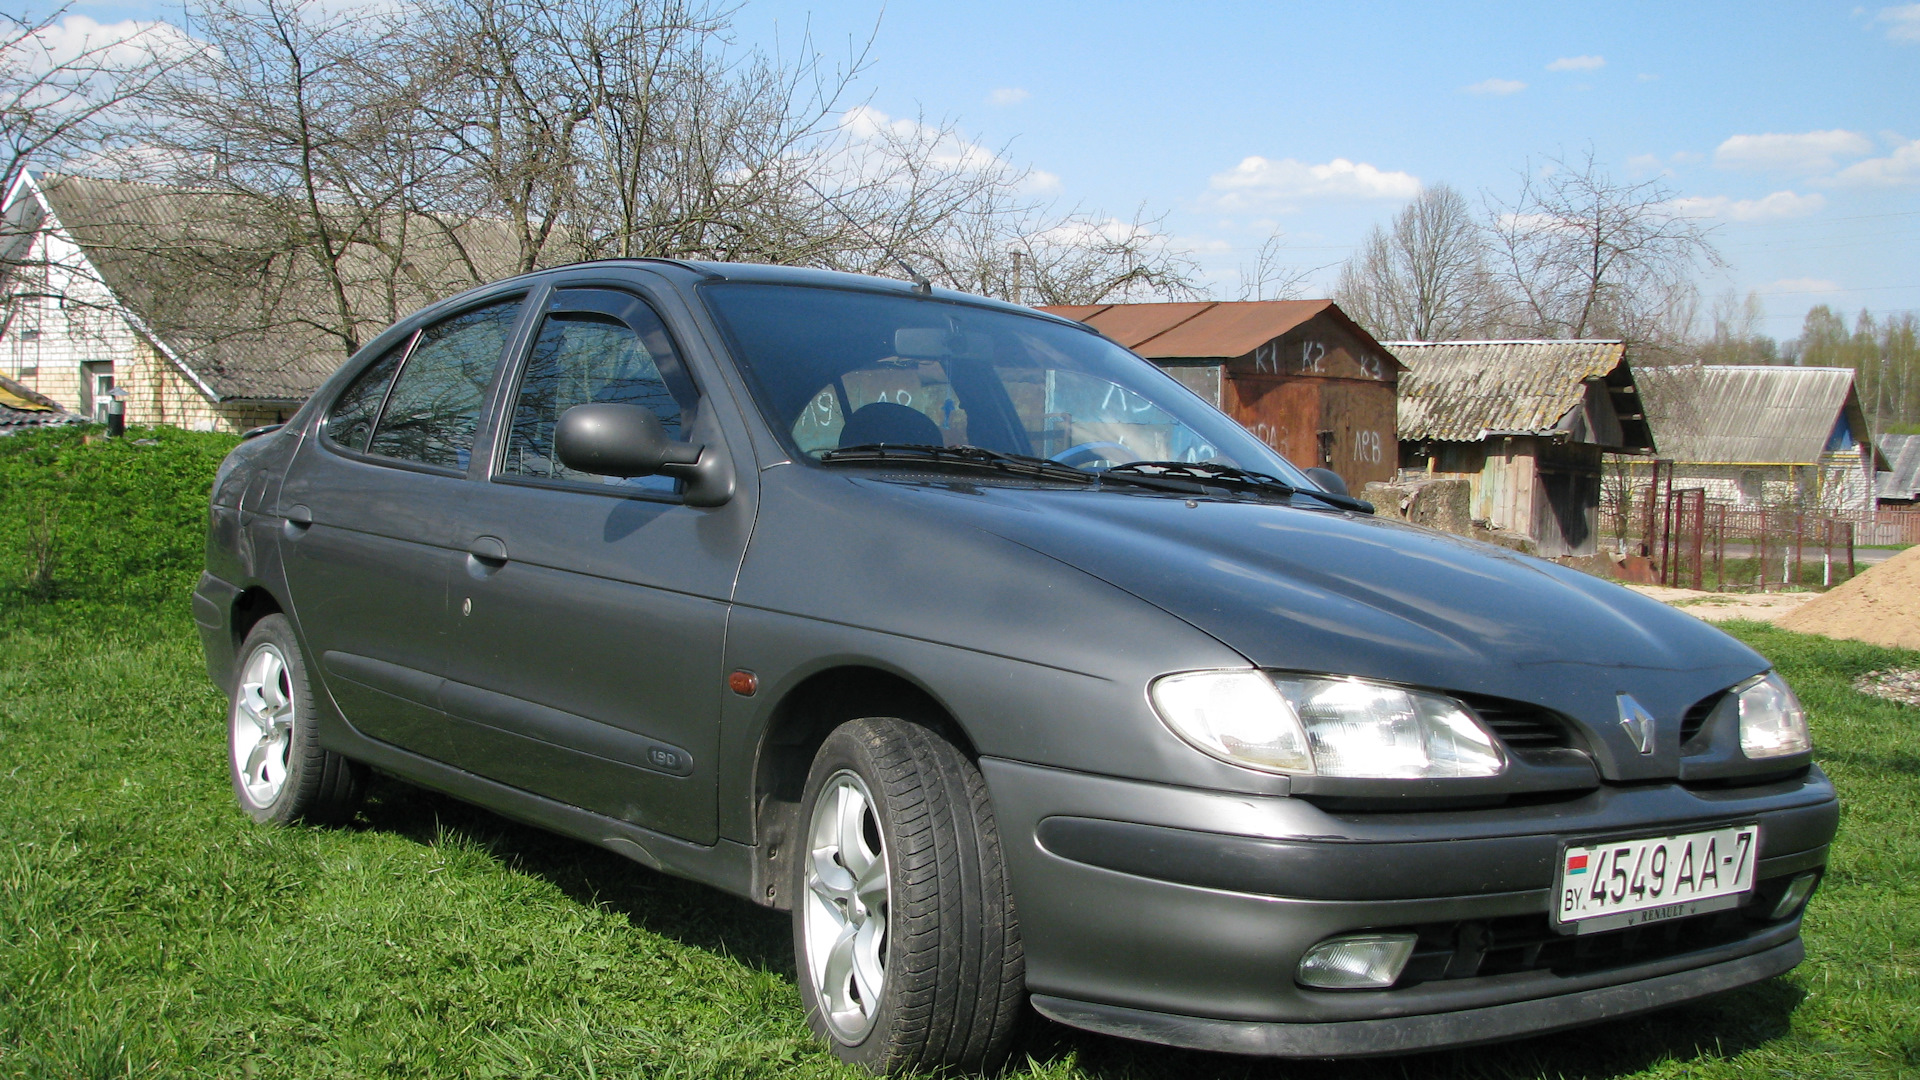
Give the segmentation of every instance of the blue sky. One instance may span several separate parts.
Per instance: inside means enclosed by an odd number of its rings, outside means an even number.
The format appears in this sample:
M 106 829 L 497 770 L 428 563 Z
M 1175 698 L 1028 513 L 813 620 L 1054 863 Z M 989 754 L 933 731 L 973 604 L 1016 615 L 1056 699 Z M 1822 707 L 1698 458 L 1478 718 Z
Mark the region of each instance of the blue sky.
M 1368 228 L 1403 205 L 1408 181 L 1453 183 L 1477 203 L 1482 191 L 1510 194 L 1527 162 L 1588 149 L 1620 179 L 1663 176 L 1697 213 L 1710 214 L 1729 269 L 1703 278 L 1704 292 L 1761 290 L 1773 336 L 1795 336 L 1807 306 L 1824 302 L 1849 309 L 1920 309 L 1920 142 L 1920 61 L 1920 6 L 1858 8 L 1843 4 L 1113 4 L 898 0 L 821 5 L 800 0 L 753 0 L 738 17 L 742 43 L 793 42 L 809 28 L 817 45 L 838 51 L 878 30 L 860 98 L 888 115 L 948 119 L 1013 160 L 1058 177 L 1057 199 L 1125 216 L 1143 203 L 1227 285 L 1273 227 L 1283 229 L 1292 262 L 1309 267 L 1339 263 Z
M 1920 140 L 1920 79 L 1920 6 L 1791 3 L 1417 4 L 1092 3 L 928 0 L 749 0 L 735 19 L 739 44 L 794 49 L 803 33 L 835 55 L 872 37 L 871 64 L 849 100 L 894 117 L 945 121 L 1036 175 L 1048 199 L 1124 217 L 1143 205 L 1181 246 L 1192 249 L 1226 296 L 1269 232 L 1282 229 L 1288 261 L 1316 273 L 1320 290 L 1370 226 L 1391 216 L 1420 183 L 1450 182 L 1478 204 L 1484 193 L 1511 194 L 1520 170 L 1552 156 L 1592 153 L 1621 180 L 1662 176 L 1693 211 L 1711 220 L 1728 268 L 1702 276 L 1704 294 L 1761 292 L 1770 335 L 1792 338 L 1812 303 L 1880 311 L 1920 308 Z M 104 22 L 164 16 L 161 2 L 78 3 L 73 10 Z

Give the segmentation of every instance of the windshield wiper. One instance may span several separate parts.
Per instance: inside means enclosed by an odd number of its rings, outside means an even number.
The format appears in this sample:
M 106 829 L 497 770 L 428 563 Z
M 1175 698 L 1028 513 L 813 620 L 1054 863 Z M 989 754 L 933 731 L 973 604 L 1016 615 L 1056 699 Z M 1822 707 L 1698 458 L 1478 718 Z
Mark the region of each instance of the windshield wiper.
M 818 460 L 827 464 L 920 464 L 953 465 L 1042 479 L 1052 479 L 1090 485 L 1099 475 L 1043 458 L 1010 453 L 969 445 L 951 447 L 933 444 L 876 444 L 857 445 L 823 452 Z
M 1312 488 L 1299 488 L 1276 477 L 1216 462 L 1136 461 L 1110 468 L 1105 475 L 1122 474 L 1181 480 L 1205 484 L 1225 484 L 1284 497 L 1304 495 L 1336 507 L 1370 513 L 1374 511 L 1373 505 L 1365 500 Z

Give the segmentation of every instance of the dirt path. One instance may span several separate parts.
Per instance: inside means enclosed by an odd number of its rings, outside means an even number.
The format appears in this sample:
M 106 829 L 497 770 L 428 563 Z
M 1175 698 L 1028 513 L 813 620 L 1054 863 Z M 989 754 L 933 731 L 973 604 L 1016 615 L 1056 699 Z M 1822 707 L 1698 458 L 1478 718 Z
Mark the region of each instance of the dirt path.
M 1822 594 L 1808 592 L 1795 592 L 1756 594 L 1708 592 L 1648 585 L 1626 585 L 1635 591 L 1666 603 L 1706 621 L 1714 622 L 1740 619 L 1771 622 L 1797 610 Z

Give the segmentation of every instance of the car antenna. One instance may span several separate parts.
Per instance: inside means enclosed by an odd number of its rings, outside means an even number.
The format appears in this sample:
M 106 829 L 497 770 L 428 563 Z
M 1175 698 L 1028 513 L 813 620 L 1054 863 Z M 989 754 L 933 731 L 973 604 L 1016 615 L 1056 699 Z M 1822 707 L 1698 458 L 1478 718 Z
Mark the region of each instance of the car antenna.
M 887 257 L 891 259 L 903 269 L 912 282 L 917 293 L 924 296 L 931 296 L 932 283 L 912 267 L 906 260 L 880 241 L 861 223 L 841 207 L 838 202 L 807 179 L 802 178 L 802 182 L 841 216 Z

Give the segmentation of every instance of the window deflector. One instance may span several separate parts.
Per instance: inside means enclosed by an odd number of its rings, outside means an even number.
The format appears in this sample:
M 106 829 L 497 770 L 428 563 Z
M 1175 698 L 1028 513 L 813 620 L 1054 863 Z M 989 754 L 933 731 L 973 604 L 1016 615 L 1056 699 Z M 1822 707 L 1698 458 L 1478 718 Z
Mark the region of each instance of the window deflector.
M 650 487 L 627 483 L 599 483 L 556 476 L 523 475 L 510 469 L 521 402 L 550 320 L 574 315 L 584 321 L 619 325 L 641 342 L 654 335 L 661 347 L 648 350 L 651 362 L 678 410 L 676 437 L 685 438 L 699 423 L 704 402 L 677 340 L 656 305 L 630 288 L 609 284 L 584 284 L 556 287 L 535 299 L 539 307 L 518 349 L 494 418 L 498 429 L 488 478 L 495 483 L 536 486 L 629 498 L 680 500 L 685 482 L 674 481 L 671 487 Z

